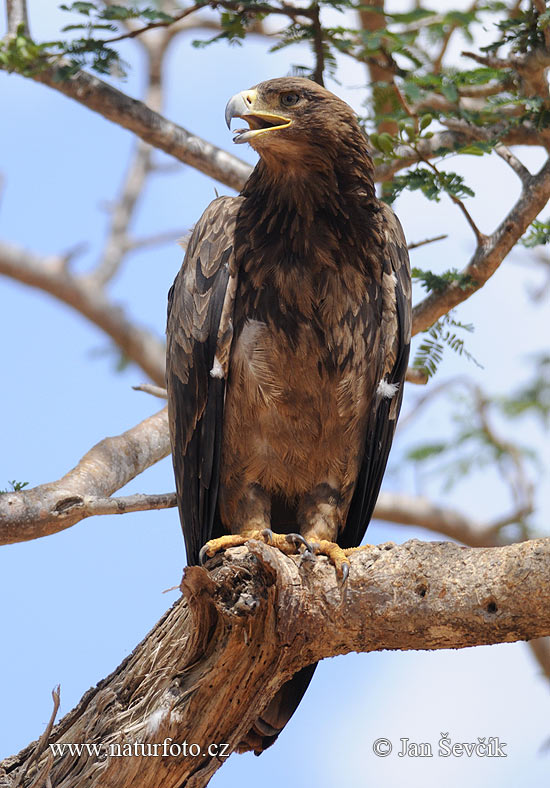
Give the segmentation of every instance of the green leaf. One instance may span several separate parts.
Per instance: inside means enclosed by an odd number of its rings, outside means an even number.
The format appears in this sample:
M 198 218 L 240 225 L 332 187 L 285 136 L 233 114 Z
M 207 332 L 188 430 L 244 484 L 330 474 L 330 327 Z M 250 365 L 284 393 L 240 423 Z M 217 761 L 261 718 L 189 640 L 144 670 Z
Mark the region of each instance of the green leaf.
M 406 458 L 413 462 L 421 462 L 439 456 L 448 448 L 448 444 L 441 442 L 436 443 L 431 443 L 419 445 L 411 449 L 406 452 Z
M 20 482 L 13 480 L 8 482 L 11 488 L 10 490 L 4 489 L 5 490 L 0 490 L 0 494 L 5 494 L 9 492 L 18 492 L 20 491 L 29 485 L 29 482 Z
M 91 11 L 96 11 L 97 7 L 95 3 L 87 2 L 74 2 L 69 6 L 62 4 L 59 9 L 70 12 L 79 13 L 84 15 L 89 16 Z
M 527 248 L 532 248 L 541 245 L 547 245 L 550 241 L 550 220 L 545 221 L 534 220 L 530 226 L 526 234 L 520 239 L 520 243 Z
M 391 204 L 403 190 L 408 189 L 412 191 L 419 190 L 430 200 L 439 201 L 442 192 L 452 195 L 460 199 L 470 196 L 474 196 L 473 190 L 464 183 L 463 177 L 451 172 L 435 172 L 423 167 L 419 167 L 402 175 L 395 176 L 388 186 L 384 199 Z

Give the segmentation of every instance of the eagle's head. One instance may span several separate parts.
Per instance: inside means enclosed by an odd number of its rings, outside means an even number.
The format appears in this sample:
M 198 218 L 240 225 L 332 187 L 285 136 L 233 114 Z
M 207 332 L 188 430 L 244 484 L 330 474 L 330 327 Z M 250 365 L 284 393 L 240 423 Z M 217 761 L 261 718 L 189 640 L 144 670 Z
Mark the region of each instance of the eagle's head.
M 353 142 L 365 149 L 366 141 L 351 107 L 329 91 L 306 78 L 290 77 L 273 79 L 259 84 L 232 97 L 226 107 L 225 117 L 229 129 L 233 118 L 241 118 L 248 123 L 249 129 L 236 129 L 234 143 L 250 143 L 264 159 L 273 161 L 279 157 L 284 160 L 298 159 L 316 152 L 324 157 L 331 154 L 336 157 Z

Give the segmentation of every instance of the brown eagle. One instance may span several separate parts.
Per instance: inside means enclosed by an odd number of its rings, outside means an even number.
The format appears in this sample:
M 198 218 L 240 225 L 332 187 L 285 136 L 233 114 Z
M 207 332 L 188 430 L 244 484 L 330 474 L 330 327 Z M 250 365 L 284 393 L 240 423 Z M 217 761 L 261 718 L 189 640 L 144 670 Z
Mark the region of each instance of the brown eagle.
M 169 294 L 167 337 L 167 379 L 169 419 L 178 503 L 189 565 L 250 538 L 263 538 L 286 552 L 327 555 L 345 581 L 349 565 L 347 549 L 360 545 L 376 503 L 399 413 L 408 358 L 411 322 L 409 262 L 402 228 L 391 210 L 375 196 L 372 162 L 365 137 L 350 106 L 322 87 L 304 78 L 278 78 L 235 95 L 226 107 L 226 123 L 239 116 L 250 128 L 236 132 L 235 143 L 249 142 L 261 158 L 238 197 L 220 197 L 210 204 L 193 230 L 182 267 Z M 259 752 L 271 745 L 296 708 L 316 667 L 311 665 L 293 676 L 262 713 L 240 748 Z

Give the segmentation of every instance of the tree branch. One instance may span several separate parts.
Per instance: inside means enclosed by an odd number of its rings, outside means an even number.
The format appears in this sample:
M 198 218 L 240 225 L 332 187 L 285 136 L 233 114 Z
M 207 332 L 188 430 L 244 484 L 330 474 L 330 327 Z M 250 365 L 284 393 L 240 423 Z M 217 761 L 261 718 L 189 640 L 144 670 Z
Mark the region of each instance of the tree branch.
M 165 353 L 163 343 L 149 331 L 130 322 L 122 307 L 113 304 L 103 290 L 94 281 L 82 276 L 76 276 L 66 269 L 65 259 L 61 257 L 42 258 L 35 254 L 12 245 L 0 242 L 0 273 L 30 286 L 46 291 L 74 309 L 104 331 L 114 341 L 127 357 L 139 365 L 152 380 L 159 385 L 165 385 Z
M 130 165 L 127 172 L 122 192 L 112 212 L 111 225 L 101 261 L 89 277 L 99 286 L 104 286 L 116 273 L 126 252 L 131 248 L 128 236 L 128 227 L 134 213 L 139 198 L 144 186 L 146 177 L 150 171 L 152 150 L 150 145 L 138 140 Z
M 174 507 L 176 503 L 174 493 L 129 496 L 114 498 L 107 497 L 146 469 L 170 453 L 167 414 L 166 408 L 118 436 L 104 439 L 90 449 L 75 467 L 59 480 L 16 492 L 8 492 L 0 495 L 0 545 L 35 539 L 63 530 L 90 516 L 125 513 Z M 484 546 L 498 543 L 498 533 L 503 521 L 487 524 L 476 521 L 455 510 L 437 505 L 422 497 L 381 491 L 373 515 L 375 519 L 425 528 L 472 546 Z
M 453 282 L 437 293 L 432 293 L 413 308 L 413 335 L 431 326 L 440 317 L 479 290 L 495 272 L 503 260 L 547 203 L 550 198 L 550 159 L 547 160 L 541 170 L 535 175 L 524 181 L 522 192 L 516 203 L 492 235 L 486 237 L 484 241 L 478 244 L 474 254 L 461 273 L 470 278 L 471 284 Z
M 104 499 L 123 486 L 140 473 L 169 454 L 167 412 L 165 408 L 118 436 L 105 438 L 88 451 L 75 467 L 58 481 L 41 485 L 31 489 L 0 494 L 0 544 L 7 544 L 34 539 L 64 530 L 84 518 L 93 514 L 122 513 L 124 505 L 117 504 L 116 499 L 107 503 Z M 126 511 L 135 511 L 141 508 L 126 504 Z
M 238 191 L 242 188 L 252 169 L 248 164 L 170 121 L 141 102 L 130 97 L 94 76 L 82 71 L 69 79 L 56 81 L 54 69 L 50 69 L 34 74 L 33 79 L 52 88 L 77 101 L 92 110 L 134 133 L 146 142 L 211 177 L 216 179 Z
M 79 705 L 54 728 L 49 744 L 83 743 L 96 744 L 101 755 L 73 754 L 59 746 L 54 760 L 52 746 L 33 763 L 21 784 L 25 788 L 43 770 L 56 788 L 71 788 L 76 785 L 125 788 L 138 782 L 142 788 L 183 785 L 195 788 L 205 786 L 230 752 L 237 751 L 257 716 L 289 676 L 306 665 L 323 658 L 356 651 L 457 648 L 530 639 L 550 634 L 550 539 L 541 539 L 500 548 L 470 549 L 449 543 L 427 544 L 414 540 L 397 547 L 390 543 L 352 554 L 350 578 L 343 589 L 332 567 L 324 557 L 307 566 L 260 542 L 251 542 L 211 561 L 211 573 L 199 567 L 187 568 L 182 583 L 183 596 L 117 670 L 86 693 Z M 147 757 L 113 757 L 118 752 L 145 754 L 156 744 L 158 756 L 167 742 L 197 742 L 195 757 Z M 5 787 L 13 788 L 36 749 L 33 745 L 3 762 Z
M 7 23 L 8 35 L 13 36 L 17 34 L 18 29 L 22 24 L 25 31 L 28 32 L 28 17 L 26 0 L 7 0 L 6 12 L 7 16 Z

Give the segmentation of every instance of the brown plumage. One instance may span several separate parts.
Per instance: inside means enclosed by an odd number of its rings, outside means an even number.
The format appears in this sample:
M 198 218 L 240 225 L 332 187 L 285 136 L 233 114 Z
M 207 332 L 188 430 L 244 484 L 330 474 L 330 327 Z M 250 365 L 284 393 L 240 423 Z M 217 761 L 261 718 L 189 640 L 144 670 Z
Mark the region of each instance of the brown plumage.
M 243 117 L 251 128 L 237 133 L 236 142 L 250 142 L 261 158 L 239 197 L 219 197 L 206 210 L 193 232 L 181 270 L 169 294 L 167 377 L 170 427 L 177 492 L 189 563 L 197 563 L 204 543 L 228 533 L 236 536 L 213 545 L 211 551 L 236 542 L 267 528 L 276 533 L 296 532 L 331 558 L 340 572 L 347 560 L 341 549 L 360 545 L 375 504 L 399 413 L 410 338 L 410 278 L 406 245 L 398 220 L 375 195 L 372 164 L 364 136 L 350 107 L 325 89 L 303 78 L 270 80 L 232 98 L 225 118 Z M 308 667 L 287 683 L 261 716 L 241 747 L 260 752 L 273 742 L 301 699 L 315 667 Z

